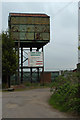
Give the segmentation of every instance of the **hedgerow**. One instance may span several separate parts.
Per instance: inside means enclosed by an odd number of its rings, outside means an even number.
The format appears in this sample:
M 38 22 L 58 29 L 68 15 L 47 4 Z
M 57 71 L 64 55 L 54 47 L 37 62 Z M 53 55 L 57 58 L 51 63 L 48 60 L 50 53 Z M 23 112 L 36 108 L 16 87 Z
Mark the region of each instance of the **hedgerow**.
M 79 82 L 78 74 L 76 73 L 68 73 L 70 74 L 65 75 L 67 74 L 64 74 L 56 78 L 52 86 L 50 87 L 54 89 L 55 87 L 55 89 L 49 101 L 50 104 L 55 108 L 57 108 L 62 111 L 64 111 L 68 112 L 66 111 L 80 115 L 80 103 L 79 88 L 79 84 L 78 80 Z

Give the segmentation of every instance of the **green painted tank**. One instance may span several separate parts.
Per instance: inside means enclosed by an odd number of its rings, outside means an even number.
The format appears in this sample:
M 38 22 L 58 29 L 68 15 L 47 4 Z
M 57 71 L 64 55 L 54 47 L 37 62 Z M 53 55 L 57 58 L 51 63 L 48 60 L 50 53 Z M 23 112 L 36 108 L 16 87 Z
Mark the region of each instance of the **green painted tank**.
M 31 47 L 31 46 L 40 48 L 41 47 L 48 43 L 50 40 L 50 17 L 48 15 L 44 14 L 35 14 L 19 13 L 10 13 L 9 16 L 9 28 L 11 32 L 11 35 L 17 45 L 18 41 L 20 41 L 20 45 L 22 45 L 24 47 Z

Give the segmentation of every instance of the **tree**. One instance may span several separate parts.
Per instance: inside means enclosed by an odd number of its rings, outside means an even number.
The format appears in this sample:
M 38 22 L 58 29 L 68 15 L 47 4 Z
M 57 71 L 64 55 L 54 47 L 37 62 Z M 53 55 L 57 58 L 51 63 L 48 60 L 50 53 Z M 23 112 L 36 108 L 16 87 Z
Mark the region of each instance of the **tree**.
M 80 46 L 79 45 L 78 50 L 80 50 Z
M 15 46 L 14 41 L 13 41 L 9 32 L 3 32 L 2 35 L 2 82 L 4 83 L 8 83 L 8 87 L 10 87 L 10 79 L 9 79 L 11 75 L 15 74 L 17 67 L 17 57 L 14 47 L 15 49 Z

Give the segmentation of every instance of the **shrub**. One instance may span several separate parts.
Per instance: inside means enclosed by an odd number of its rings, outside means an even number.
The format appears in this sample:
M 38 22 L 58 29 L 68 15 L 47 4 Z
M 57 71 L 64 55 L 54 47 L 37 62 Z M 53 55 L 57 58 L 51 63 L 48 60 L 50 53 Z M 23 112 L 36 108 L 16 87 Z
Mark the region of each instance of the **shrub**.
M 57 108 L 62 111 L 68 111 L 73 112 L 79 114 L 80 114 L 80 99 L 78 94 L 78 90 L 79 86 L 78 81 L 77 73 L 73 74 L 75 73 L 72 73 L 68 74 L 65 78 L 65 75 L 63 76 L 56 77 L 58 78 L 56 79 L 54 85 L 53 83 L 53 88 L 54 86 L 56 87 L 55 92 L 51 97 L 49 101 L 50 104 L 56 108 Z

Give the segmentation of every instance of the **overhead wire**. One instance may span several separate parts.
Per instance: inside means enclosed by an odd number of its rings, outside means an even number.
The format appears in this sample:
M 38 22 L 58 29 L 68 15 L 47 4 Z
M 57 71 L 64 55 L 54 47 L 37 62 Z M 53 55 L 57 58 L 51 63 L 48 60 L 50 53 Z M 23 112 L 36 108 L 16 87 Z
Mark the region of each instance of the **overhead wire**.
M 68 2 L 68 5 L 67 3 L 64 7 L 60 8 L 53 16 L 55 20 L 56 17 L 57 16 L 62 12 L 68 7 L 75 2 L 78 2 L 75 0 L 70 1 L 72 2 Z M 27 57 L 25 61 L 24 59 L 24 62 L 29 59 Z M 27 54 L 25 51 L 24 52 Z
M 63 13 L 64 9 L 68 7 L 75 2 L 78 2 L 75 0 L 74 2 L 73 0 L 67 4 L 63 7 L 58 10 L 54 15 L 55 16 L 53 16 L 55 20 L 56 16 L 58 16 L 62 11 Z
M 73 1 L 68 2 L 68 5 L 67 3 L 64 7 L 60 8 L 53 16 L 55 21 L 56 16 L 57 16 L 62 12 L 68 7 L 74 3 L 74 2 L 78 2 L 75 0 L 71 0 Z M 65 70 L 70 69 L 70 70 L 74 68 L 65 68 Z M 60 70 L 60 68 L 54 68 L 59 70 Z M 61 69 L 61 70 L 62 70 L 63 69 Z

